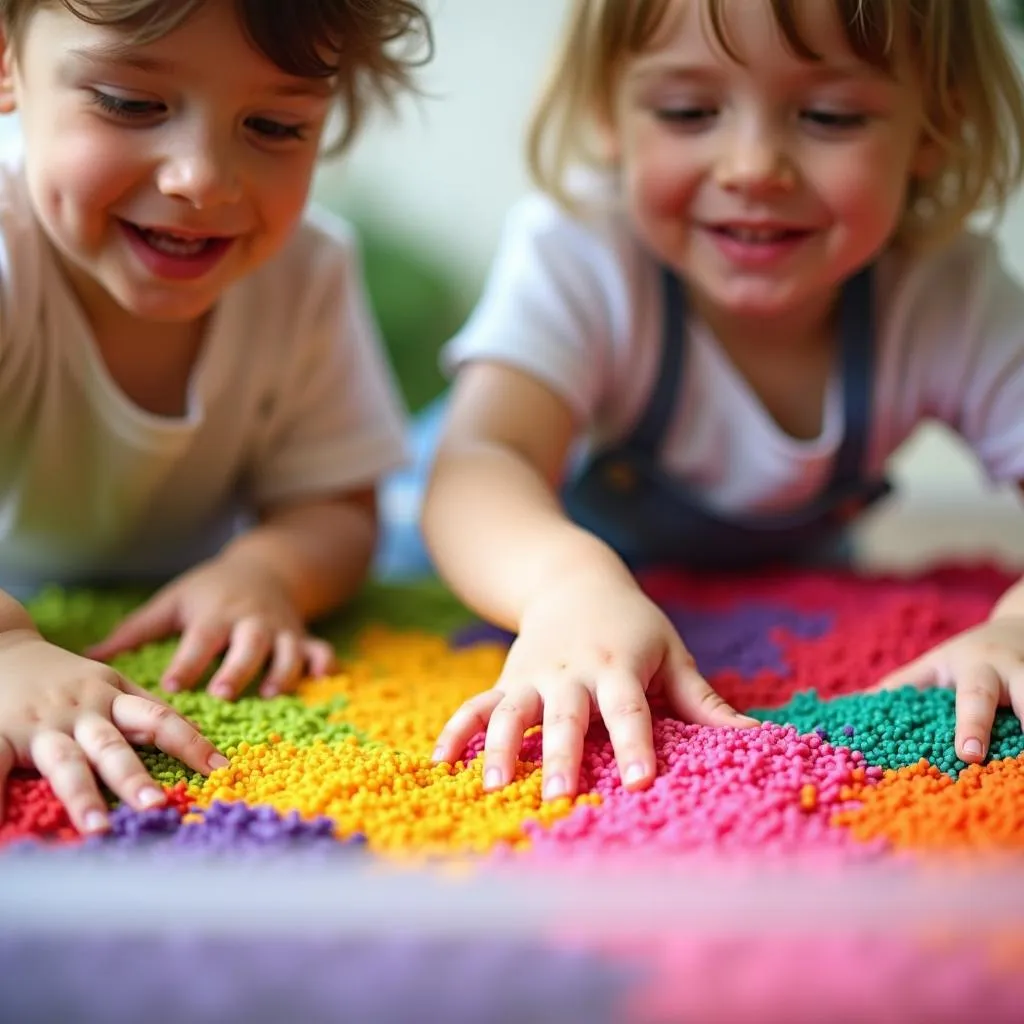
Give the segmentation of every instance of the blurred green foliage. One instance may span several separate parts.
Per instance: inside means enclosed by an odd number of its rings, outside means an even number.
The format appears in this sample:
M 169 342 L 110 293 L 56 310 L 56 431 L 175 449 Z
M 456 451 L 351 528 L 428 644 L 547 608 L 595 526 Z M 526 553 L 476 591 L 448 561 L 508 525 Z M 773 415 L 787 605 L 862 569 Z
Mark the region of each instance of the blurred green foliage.
M 443 261 L 385 229 L 356 221 L 355 225 L 359 235 L 368 291 L 398 381 L 410 410 L 416 412 L 442 391 L 446 383 L 438 365 L 438 351 L 461 325 L 469 311 L 457 277 Z

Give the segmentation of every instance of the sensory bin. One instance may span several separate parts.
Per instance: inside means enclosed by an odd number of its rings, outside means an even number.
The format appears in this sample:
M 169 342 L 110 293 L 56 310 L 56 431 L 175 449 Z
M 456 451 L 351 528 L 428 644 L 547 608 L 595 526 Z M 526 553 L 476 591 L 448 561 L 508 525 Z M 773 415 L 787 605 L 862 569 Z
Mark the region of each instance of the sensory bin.
M 128 859 L 149 864 L 165 884 L 204 858 L 241 865 L 272 861 L 296 872 L 374 870 L 422 873 L 424 885 L 452 870 L 520 889 L 593 872 L 595 912 L 578 921 L 539 912 L 533 933 L 502 934 L 500 924 L 464 934 L 379 929 L 374 935 L 258 936 L 243 928 L 214 940 L 203 934 L 170 938 L 157 926 L 91 936 L 91 959 L 76 959 L 77 941 L 54 933 L 5 933 L 0 892 L 0 989 L 19 978 L 18 1019 L 106 1020 L 338 1020 L 347 1006 L 354 1020 L 900 1021 L 1019 1020 L 1024 998 L 1024 733 L 1009 709 L 1001 709 L 986 763 L 968 768 L 953 753 L 954 695 L 939 689 L 862 693 L 886 672 L 983 618 L 1013 577 L 990 566 L 951 566 L 909 579 L 812 572 L 717 578 L 653 572 L 642 583 L 677 625 L 707 678 L 728 700 L 764 723 L 753 730 L 713 730 L 676 721 L 655 707 L 659 778 L 646 793 L 626 793 L 600 725 L 587 739 L 580 796 L 541 802 L 540 734 L 528 734 L 514 783 L 499 793 L 483 794 L 476 738 L 456 765 L 431 765 L 433 742 L 451 710 L 497 678 L 510 637 L 478 622 L 435 584 L 370 587 L 352 610 L 321 627 L 343 655 L 338 676 L 305 681 L 293 697 L 228 704 L 196 691 L 168 698 L 230 757 L 230 765 L 203 779 L 157 751 L 144 751 L 146 764 L 170 795 L 166 808 L 141 813 L 118 807 L 109 836 L 81 841 L 44 783 L 23 772 L 9 783 L 0 835 L 0 867 Z M 98 639 L 139 595 L 50 592 L 30 608 L 46 635 L 74 650 Z M 891 911 L 905 885 L 883 897 L 881 884 L 854 881 L 888 869 L 912 879 L 939 870 L 933 896 Z M 142 685 L 154 686 L 174 645 L 164 642 L 115 659 L 114 665 Z M 719 887 L 730 914 L 665 913 L 693 880 L 695 898 Z M 616 881 L 644 877 L 652 888 L 616 919 L 613 907 Z M 192 984 L 172 986 L 159 971 L 169 958 L 191 964 Z M 755 900 L 785 876 L 788 896 L 758 910 Z M 997 863 L 1000 890 L 980 896 Z M 839 910 L 824 907 L 830 891 L 847 900 Z M 104 964 L 121 974 L 115 998 Z

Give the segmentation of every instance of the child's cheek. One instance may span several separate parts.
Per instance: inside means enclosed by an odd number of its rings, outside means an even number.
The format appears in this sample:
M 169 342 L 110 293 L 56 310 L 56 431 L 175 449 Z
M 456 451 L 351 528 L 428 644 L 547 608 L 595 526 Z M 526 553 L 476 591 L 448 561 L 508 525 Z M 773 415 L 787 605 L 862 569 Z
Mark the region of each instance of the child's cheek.
M 93 210 L 102 210 L 122 200 L 136 190 L 148 176 L 144 161 L 140 161 L 131 143 L 119 140 L 120 144 L 112 145 L 94 133 L 71 137 L 52 162 L 49 176 L 54 186 L 81 206 Z
M 833 212 L 835 219 L 843 221 L 850 229 L 863 233 L 888 234 L 901 216 L 908 180 L 900 171 L 891 153 L 877 147 L 865 146 L 843 159 L 837 154 L 829 160 L 828 166 L 816 168 L 814 186 L 818 195 Z
M 31 188 L 40 216 L 55 231 L 76 236 L 79 243 L 97 242 L 109 226 L 109 217 L 118 211 L 145 181 L 146 174 L 129 145 L 110 146 L 95 134 L 66 134 L 60 145 L 52 145 L 39 152 L 28 170 Z
M 632 206 L 647 220 L 678 219 L 689 215 L 695 184 L 692 162 L 677 143 L 673 144 L 658 138 L 641 142 L 635 153 L 635 158 L 628 162 L 627 169 Z

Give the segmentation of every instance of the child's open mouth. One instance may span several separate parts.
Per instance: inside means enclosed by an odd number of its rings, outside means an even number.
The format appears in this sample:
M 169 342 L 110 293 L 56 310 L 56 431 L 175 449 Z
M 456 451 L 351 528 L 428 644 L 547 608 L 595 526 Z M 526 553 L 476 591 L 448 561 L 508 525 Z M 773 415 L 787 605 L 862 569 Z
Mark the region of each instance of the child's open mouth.
M 768 245 L 804 237 L 809 233 L 806 229 L 788 228 L 757 228 L 723 225 L 712 229 L 718 233 L 736 241 L 748 244 L 761 244 Z
M 172 256 L 186 257 L 199 255 L 219 239 L 213 237 L 201 238 L 187 238 L 164 232 L 141 227 L 135 227 L 139 234 L 147 243 L 160 251 Z
M 148 269 L 157 276 L 174 279 L 189 279 L 203 276 L 217 264 L 234 242 L 233 238 L 221 236 L 191 236 L 179 235 L 171 231 L 146 227 L 126 221 L 120 221 L 132 249 Z
M 768 269 L 776 264 L 781 267 L 784 261 L 797 251 L 803 251 L 804 244 L 815 235 L 814 231 L 807 228 L 778 225 L 737 224 L 721 223 L 707 226 L 708 236 L 722 254 L 732 265 L 739 267 Z

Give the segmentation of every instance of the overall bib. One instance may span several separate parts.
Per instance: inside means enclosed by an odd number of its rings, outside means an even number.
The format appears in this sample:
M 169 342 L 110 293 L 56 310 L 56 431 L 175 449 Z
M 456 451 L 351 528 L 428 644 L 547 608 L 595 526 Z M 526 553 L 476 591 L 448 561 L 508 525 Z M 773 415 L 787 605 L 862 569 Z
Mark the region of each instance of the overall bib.
M 666 473 L 660 464 L 660 451 L 680 393 L 686 366 L 685 293 L 677 276 L 666 269 L 662 272 L 663 324 L 661 359 L 652 396 L 632 433 L 622 442 L 593 454 L 566 484 L 562 494 L 566 510 L 573 520 L 608 543 L 634 569 L 654 565 L 672 565 L 701 570 L 739 569 L 774 563 L 817 563 L 837 561 L 842 548 L 847 523 L 892 490 L 886 479 L 867 479 L 862 470 L 869 425 L 874 363 L 873 279 L 870 267 L 847 282 L 840 298 L 841 371 L 844 400 L 844 431 L 831 476 L 823 490 L 805 506 L 792 511 L 758 515 L 724 513 L 711 509 L 685 482 Z

